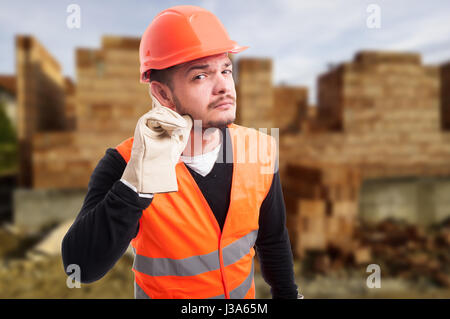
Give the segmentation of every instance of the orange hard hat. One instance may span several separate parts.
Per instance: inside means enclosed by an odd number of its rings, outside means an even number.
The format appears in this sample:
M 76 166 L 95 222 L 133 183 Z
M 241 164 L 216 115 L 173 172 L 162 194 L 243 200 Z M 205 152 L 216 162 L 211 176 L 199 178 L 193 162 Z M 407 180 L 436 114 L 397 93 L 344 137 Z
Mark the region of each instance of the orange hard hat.
M 248 46 L 241 46 L 229 38 L 226 30 L 220 21 L 214 14 L 207 10 L 197 6 L 187 5 L 181 5 L 169 8 L 159 13 L 146 29 L 141 38 L 139 51 L 140 59 L 140 73 L 141 82 L 149 82 L 149 79 L 145 77 L 145 73 L 151 69 L 164 69 L 182 63 L 211 55 L 228 52 L 233 53 L 238 53 L 248 48 Z

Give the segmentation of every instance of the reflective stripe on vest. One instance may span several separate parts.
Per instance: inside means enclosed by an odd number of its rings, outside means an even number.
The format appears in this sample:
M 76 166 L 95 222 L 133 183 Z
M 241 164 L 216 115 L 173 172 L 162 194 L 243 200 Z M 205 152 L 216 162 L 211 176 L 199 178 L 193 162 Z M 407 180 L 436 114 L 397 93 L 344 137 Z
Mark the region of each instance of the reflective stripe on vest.
M 245 279 L 243 283 L 230 292 L 230 298 L 233 299 L 243 299 L 248 292 L 251 287 L 252 283 L 254 279 L 254 261 L 252 258 L 252 266 L 251 271 L 247 278 Z M 135 290 L 135 298 L 138 299 L 151 299 L 144 291 L 136 282 L 134 282 Z M 217 296 L 209 298 L 210 299 L 225 299 L 225 296 L 226 295 L 222 294 Z
M 254 279 L 254 259 L 252 259 L 252 262 L 251 271 L 245 280 L 237 287 L 230 292 L 230 298 L 233 299 L 243 299 L 251 287 L 252 284 Z M 208 299 L 225 299 L 225 297 L 223 294 L 218 296 L 210 298 Z
M 151 299 L 145 292 L 137 283 L 135 280 L 134 285 L 134 291 L 135 299 Z
M 217 250 L 207 254 L 194 256 L 183 259 L 159 258 L 152 258 L 136 254 L 133 268 L 142 273 L 152 276 L 194 276 L 209 271 L 220 269 L 219 258 L 219 253 Z M 239 239 L 227 246 L 223 248 L 224 262 L 224 266 L 230 265 L 241 259 L 245 255 L 250 253 L 250 249 L 253 247 L 257 237 L 258 230 L 255 230 Z

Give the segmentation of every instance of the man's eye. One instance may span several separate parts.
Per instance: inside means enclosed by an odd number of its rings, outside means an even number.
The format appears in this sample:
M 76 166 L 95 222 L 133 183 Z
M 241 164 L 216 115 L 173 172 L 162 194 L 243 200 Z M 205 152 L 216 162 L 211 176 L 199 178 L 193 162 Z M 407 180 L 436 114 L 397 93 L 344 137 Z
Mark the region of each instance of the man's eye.
M 198 77 L 205 76 L 205 74 L 204 74 L 200 74 L 196 76 L 192 79 L 194 80 L 201 79 Z M 223 71 L 224 72 L 229 72 L 230 75 L 232 72 L 233 71 L 228 69 Z
M 194 79 L 195 80 L 199 79 L 200 76 L 206 76 L 203 74 L 202 74 L 195 76 Z

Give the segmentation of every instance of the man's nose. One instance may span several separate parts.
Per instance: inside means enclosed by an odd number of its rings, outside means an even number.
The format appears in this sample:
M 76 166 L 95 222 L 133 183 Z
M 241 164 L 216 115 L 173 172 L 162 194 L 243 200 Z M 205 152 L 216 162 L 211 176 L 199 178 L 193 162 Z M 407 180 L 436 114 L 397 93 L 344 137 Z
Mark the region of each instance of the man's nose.
M 234 81 L 231 75 L 232 74 L 224 74 L 222 73 L 216 77 L 214 90 L 214 94 L 226 94 L 231 93 L 232 89 L 234 85 Z

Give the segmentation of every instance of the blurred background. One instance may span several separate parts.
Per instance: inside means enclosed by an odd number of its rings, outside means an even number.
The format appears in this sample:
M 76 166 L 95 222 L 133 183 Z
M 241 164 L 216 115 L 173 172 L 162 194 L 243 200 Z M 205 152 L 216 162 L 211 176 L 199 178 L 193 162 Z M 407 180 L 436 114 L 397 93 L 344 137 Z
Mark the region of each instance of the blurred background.
M 67 287 L 60 254 L 61 240 L 81 208 L 91 173 L 106 150 L 132 135 L 138 118 L 150 108 L 147 85 L 139 83 L 138 51 L 140 36 L 157 13 L 173 5 L 190 4 L 204 7 L 218 16 L 234 41 L 251 48 L 232 57 L 237 94 L 237 124 L 255 128 L 279 128 L 280 171 L 287 212 L 287 222 L 295 263 L 296 282 L 305 298 L 450 298 L 450 4 L 446 1 L 302 1 L 298 0 L 256 1 L 41 1 L 0 1 L 0 298 L 133 298 L 132 253 L 127 252 L 102 280 L 76 288 Z M 256 265 L 257 298 L 270 298 L 270 290 Z

